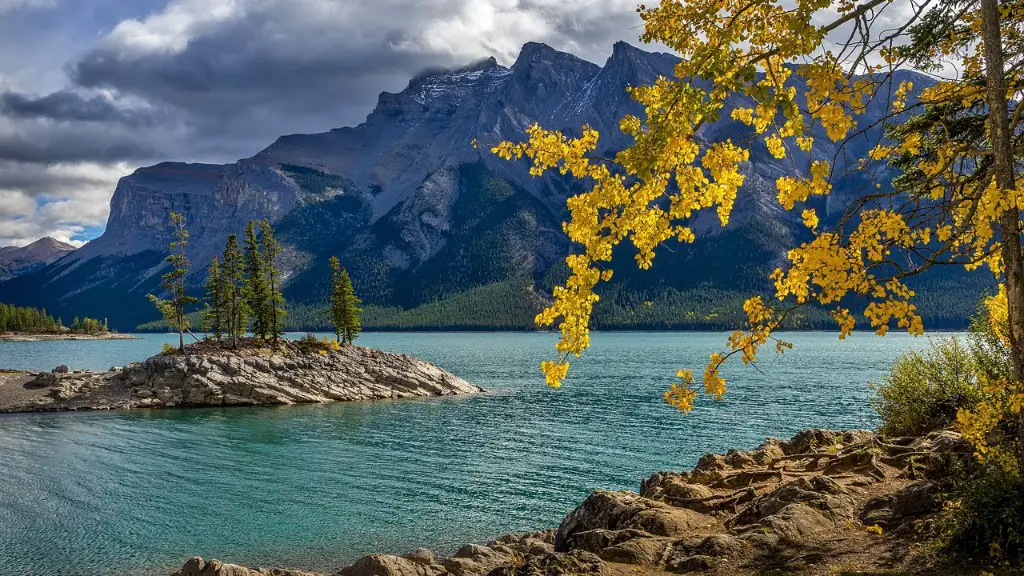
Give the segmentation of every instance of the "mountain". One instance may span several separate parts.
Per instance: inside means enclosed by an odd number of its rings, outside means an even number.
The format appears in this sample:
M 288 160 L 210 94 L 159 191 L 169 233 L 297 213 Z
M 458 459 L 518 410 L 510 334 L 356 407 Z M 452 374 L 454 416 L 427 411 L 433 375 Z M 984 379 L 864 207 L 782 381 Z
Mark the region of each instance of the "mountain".
M 143 295 L 158 291 L 169 234 L 168 212 L 181 212 L 192 235 L 189 256 L 196 265 L 189 282 L 198 288 L 209 260 L 221 252 L 227 234 L 241 232 L 248 218 L 271 219 L 284 246 L 285 294 L 296 310 L 293 320 L 322 303 L 327 289 L 328 257 L 339 255 L 378 326 L 409 327 L 418 318 L 437 318 L 439 311 L 460 316 L 444 326 L 525 326 L 554 283 L 565 275 L 564 258 L 571 249 L 561 230 L 566 197 L 581 190 L 578 183 L 559 175 L 532 178 L 525 163 L 505 162 L 486 151 L 500 140 L 523 140 L 526 128 L 535 123 L 576 134 L 585 123 L 601 131 L 601 152 L 613 153 L 630 143 L 617 127 L 622 115 L 643 113 L 625 90 L 673 74 L 676 56 L 647 52 L 620 41 L 602 67 L 539 43 L 526 43 L 514 64 L 505 68 L 491 58 L 454 70 L 433 70 L 417 75 L 401 93 L 383 93 L 364 123 L 323 133 L 284 136 L 254 156 L 228 165 L 165 163 L 140 169 L 120 181 L 114 193 L 105 233 L 69 256 L 36 272 L 0 283 L 0 300 L 106 319 L 122 331 L 157 317 Z M 767 290 L 766 275 L 785 258 L 785 249 L 808 236 L 795 214 L 782 210 L 775 199 L 774 180 L 791 171 L 791 160 L 778 161 L 756 145 L 744 170 L 747 180 L 728 227 L 720 228 L 714 214 L 699 215 L 694 223 L 702 239 L 692 246 L 670 246 L 647 272 L 636 271 L 629 248 L 616 252 L 617 274 L 597 308 L 598 326 L 649 327 L 718 327 L 732 322 L 721 314 L 734 309 L 739 294 Z M 976 296 L 982 285 L 960 285 L 955 275 L 940 283 L 940 293 L 959 296 L 953 309 L 940 297 L 933 308 L 942 322 L 962 325 L 967 311 L 957 308 Z M 727 115 L 701 128 L 706 138 L 750 139 L 750 129 Z M 861 187 L 855 176 L 838 182 L 832 195 L 817 206 L 822 214 L 836 214 Z M 530 304 L 508 307 L 510 317 L 483 302 L 485 296 L 501 293 Z M 820 137 L 814 155 L 831 158 L 834 153 Z M 851 146 L 867 149 L 872 142 L 872 131 Z M 863 126 L 882 112 L 869 106 Z M 911 72 L 901 72 L 922 85 L 928 80 Z M 748 104 L 737 98 L 730 106 Z
M 69 244 L 64 243 L 50 237 L 45 237 L 23 247 L 0 247 L 0 282 L 18 276 L 31 273 L 50 264 L 74 251 L 75 247 Z

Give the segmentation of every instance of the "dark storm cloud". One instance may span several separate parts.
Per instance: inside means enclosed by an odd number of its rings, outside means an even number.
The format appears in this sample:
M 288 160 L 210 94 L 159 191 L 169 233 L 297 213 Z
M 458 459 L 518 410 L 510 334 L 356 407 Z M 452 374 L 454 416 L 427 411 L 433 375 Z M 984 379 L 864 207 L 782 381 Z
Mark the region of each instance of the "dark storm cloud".
M 107 31 L 66 55 L 64 68 L 53 67 L 54 53 L 39 54 L 50 70 L 42 75 L 20 60 L 0 60 L 0 165 L 0 189 L 17 191 L 11 201 L 22 213 L 31 198 L 62 198 L 61 219 L 80 201 L 95 204 L 103 181 L 111 194 L 115 180 L 129 168 L 165 160 L 228 162 L 255 154 L 283 134 L 318 132 L 360 123 L 372 109 L 380 91 L 401 91 L 416 72 L 433 67 L 455 67 L 493 55 L 508 66 L 526 41 L 540 41 L 602 64 L 616 39 L 637 40 L 635 0 L 169 0 L 154 6 L 159 0 L 111 0 L 102 5 L 118 7 L 118 19 L 102 27 Z M 3 234 L 0 243 L 28 241 L 32 233 L 58 222 L 37 210 L 18 219 L 17 234 Z M 89 193 L 76 194 L 65 173 L 73 164 L 89 170 Z M 19 82 L 4 81 L 5 66 L 20 66 Z M 0 225 L 13 230 L 12 211 L 0 210 Z M 47 36 L 41 45 L 52 51 L 65 45 Z M 0 47 L 28 54 L 20 45 L 10 45 L 0 36 Z M 36 183 L 28 182 L 19 174 L 35 173 Z M 65 77 L 60 83 L 42 80 L 56 75 Z M 60 22 L 63 31 L 73 29 L 74 22 Z M 61 220 L 64 232 L 78 224 Z M 19 42 L 30 41 L 34 35 L 21 35 Z M 9 17 L 0 30 L 14 26 Z M 46 178 L 64 169 L 64 177 Z M 49 10 L 55 17 L 65 10 Z
M 14 92 L 0 93 L 0 113 L 15 118 L 40 118 L 58 121 L 111 122 L 129 124 L 147 123 L 152 119 L 149 114 L 135 112 L 120 106 L 111 98 L 101 95 L 86 96 L 69 90 L 61 90 L 44 96 L 30 96 Z

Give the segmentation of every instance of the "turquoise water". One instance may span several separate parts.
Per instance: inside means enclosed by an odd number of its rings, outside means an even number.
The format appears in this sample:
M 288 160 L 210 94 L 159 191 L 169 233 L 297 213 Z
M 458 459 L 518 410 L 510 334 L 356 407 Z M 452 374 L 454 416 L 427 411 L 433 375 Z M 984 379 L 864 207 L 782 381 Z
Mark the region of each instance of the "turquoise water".
M 534 333 L 373 333 L 360 338 L 361 344 L 418 355 L 490 390 L 478 396 L 426 400 L 283 407 L 0 416 L 0 574 L 77 575 L 116 574 L 168 574 L 191 555 L 212 556 L 241 564 L 285 566 L 330 571 L 370 552 L 401 553 L 422 545 L 447 553 L 461 543 L 486 540 L 503 533 L 552 527 L 592 489 L 637 489 L 642 478 L 658 470 L 690 468 L 702 453 L 757 445 L 765 435 L 787 436 L 804 427 L 870 427 L 876 422 L 869 407 L 867 381 L 879 380 L 892 360 L 905 350 L 926 346 L 926 338 L 856 334 L 843 343 L 830 334 L 790 334 L 796 349 L 782 358 L 767 354 L 758 371 L 740 367 L 726 372 L 730 390 L 724 402 L 703 401 L 686 417 L 664 404 L 660 397 L 679 367 L 700 368 L 709 353 L 723 346 L 727 335 L 703 333 L 595 333 L 592 350 L 575 365 L 567 384 L 557 391 L 546 388 L 536 365 L 551 352 L 555 335 Z M 0 367 L 41 370 L 64 362 L 74 368 L 102 369 L 150 356 L 173 337 L 151 335 L 135 341 L 0 343 Z

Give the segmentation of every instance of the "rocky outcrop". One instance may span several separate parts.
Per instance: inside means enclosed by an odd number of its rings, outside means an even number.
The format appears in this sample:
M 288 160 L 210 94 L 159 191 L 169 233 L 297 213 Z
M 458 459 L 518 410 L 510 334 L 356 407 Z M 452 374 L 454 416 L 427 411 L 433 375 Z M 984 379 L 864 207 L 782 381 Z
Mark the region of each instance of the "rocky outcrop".
M 27 380 L 23 388 L 40 390 L 42 394 L 29 405 L 0 405 L 0 411 L 32 411 L 217 406 L 273 405 L 437 396 L 475 393 L 483 390 L 427 362 L 413 357 L 356 346 L 306 351 L 294 343 L 283 343 L 278 346 L 232 350 L 210 345 L 186 348 L 186 353 L 154 356 L 145 361 L 105 372 L 40 373 Z
M 642 482 L 640 493 L 597 490 L 564 518 L 557 530 L 504 536 L 485 545 L 466 545 L 447 558 L 439 559 L 432 551 L 420 549 L 401 557 L 377 554 L 364 557 L 340 571 L 339 576 L 538 576 L 650 574 L 706 574 L 718 576 L 777 574 L 887 574 L 922 575 L 940 573 L 933 558 L 911 544 L 914 535 L 940 507 L 939 482 L 955 459 L 970 458 L 970 449 L 957 432 L 939 431 L 920 438 L 885 440 L 868 431 L 808 430 L 788 440 L 770 439 L 754 450 L 703 456 L 691 472 L 660 472 Z M 960 565 L 949 574 L 979 574 Z M 201 576 L 229 576 L 237 573 L 224 571 Z M 241 576 L 267 572 L 236 572 Z M 184 570 L 180 576 L 199 576 Z

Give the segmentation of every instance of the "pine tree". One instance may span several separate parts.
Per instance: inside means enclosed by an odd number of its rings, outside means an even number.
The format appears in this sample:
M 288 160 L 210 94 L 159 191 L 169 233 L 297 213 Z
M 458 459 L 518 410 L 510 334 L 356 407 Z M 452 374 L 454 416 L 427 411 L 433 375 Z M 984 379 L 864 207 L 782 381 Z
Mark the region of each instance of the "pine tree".
M 214 256 L 208 271 L 208 279 L 205 285 L 206 292 L 206 306 L 203 312 L 203 322 L 204 330 L 213 334 L 214 338 L 220 340 L 223 334 L 224 307 L 223 296 L 223 289 L 218 257 Z
M 254 221 L 250 219 L 245 231 L 244 261 L 245 275 L 244 294 L 248 308 L 253 318 L 253 335 L 263 338 L 267 338 L 270 332 L 268 307 L 269 299 L 268 288 L 264 273 L 264 264 L 259 240 L 256 234 Z
M 199 301 L 195 298 L 187 295 L 185 287 L 185 279 L 188 273 L 189 262 L 185 253 L 189 235 L 184 225 L 184 218 L 180 213 L 171 212 L 170 216 L 171 222 L 173 239 L 169 246 L 170 253 L 164 261 L 171 265 L 171 270 L 164 274 L 161 285 L 170 296 L 170 299 L 163 299 L 151 294 L 147 296 L 162 313 L 169 326 L 179 333 L 179 350 L 184 352 L 184 332 L 189 329 L 189 320 L 185 313 L 185 306 Z
M 263 257 L 264 278 L 267 284 L 267 299 L 266 306 L 268 314 L 267 321 L 268 335 L 277 341 L 281 334 L 285 316 L 284 299 L 280 291 L 281 273 L 276 267 L 276 261 L 280 253 L 280 245 L 274 237 L 272 228 L 268 220 L 264 219 L 259 223 Z
M 362 312 L 361 301 L 355 294 L 351 281 L 346 269 L 342 267 L 339 277 L 339 283 L 342 296 L 342 307 L 341 307 L 344 332 L 344 342 L 351 345 L 358 336 L 361 331 L 361 326 L 359 318 L 359 314 Z
M 247 325 L 248 312 L 243 292 L 243 288 L 245 280 L 245 270 L 243 254 L 238 244 L 237 235 L 233 234 L 228 237 L 223 255 L 221 271 L 223 304 L 225 319 L 224 323 L 227 333 L 231 338 L 233 347 L 238 347 L 238 336 L 244 335 Z
M 341 343 L 341 337 L 344 332 L 345 320 L 344 306 L 345 302 L 345 296 L 341 281 L 341 272 L 340 261 L 336 256 L 332 256 L 329 261 L 332 273 L 331 278 L 330 311 L 331 320 L 334 327 L 337 341 Z

